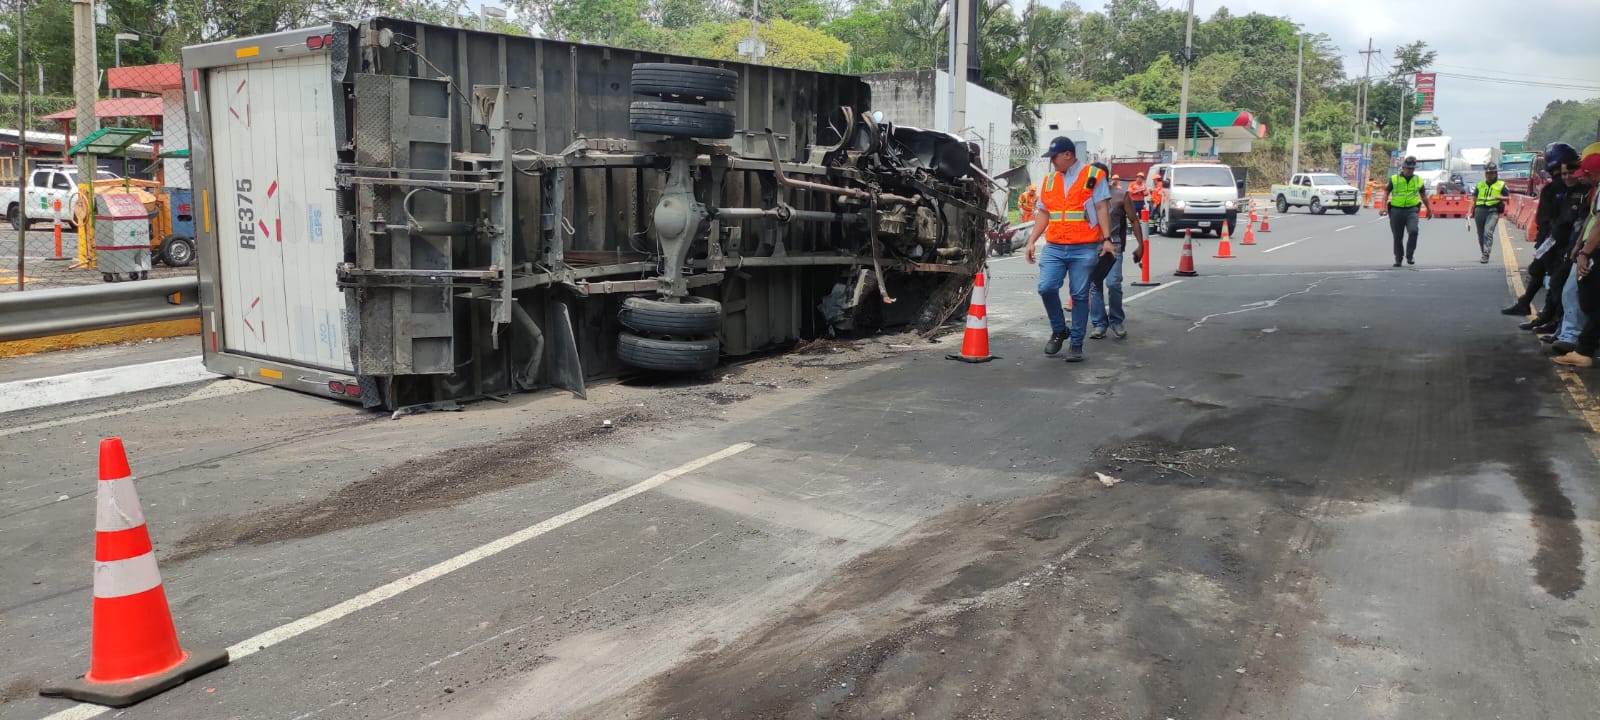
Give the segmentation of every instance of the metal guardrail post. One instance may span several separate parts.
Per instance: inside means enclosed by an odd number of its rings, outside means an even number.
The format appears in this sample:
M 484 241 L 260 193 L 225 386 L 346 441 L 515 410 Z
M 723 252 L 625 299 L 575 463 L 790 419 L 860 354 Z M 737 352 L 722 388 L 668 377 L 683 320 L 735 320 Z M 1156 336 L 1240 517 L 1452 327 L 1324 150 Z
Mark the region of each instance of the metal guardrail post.
M 145 281 L 0 294 L 0 341 L 18 340 L 136 324 L 198 317 L 198 278 L 180 277 Z

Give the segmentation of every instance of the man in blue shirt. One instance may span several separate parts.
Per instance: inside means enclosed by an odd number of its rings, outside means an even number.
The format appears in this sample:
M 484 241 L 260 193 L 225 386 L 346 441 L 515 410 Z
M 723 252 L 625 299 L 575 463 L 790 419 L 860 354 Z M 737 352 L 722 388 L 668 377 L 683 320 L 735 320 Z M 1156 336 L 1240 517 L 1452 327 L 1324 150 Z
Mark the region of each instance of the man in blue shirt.
M 1038 289 L 1051 325 L 1052 334 L 1045 348 L 1046 355 L 1056 355 L 1069 334 L 1059 295 L 1064 280 L 1070 279 L 1070 293 L 1073 301 L 1068 362 L 1080 362 L 1084 359 L 1083 344 L 1088 324 L 1091 277 L 1100 255 L 1114 256 L 1116 251 L 1111 235 L 1109 204 L 1109 179 L 1098 169 L 1087 166 L 1077 158 L 1075 143 L 1063 135 L 1054 139 L 1044 156 L 1050 160 L 1050 171 L 1041 183 L 1034 227 L 1027 244 L 1026 257 L 1030 264 L 1041 254 Z M 1041 236 L 1045 241 L 1042 252 L 1035 248 Z

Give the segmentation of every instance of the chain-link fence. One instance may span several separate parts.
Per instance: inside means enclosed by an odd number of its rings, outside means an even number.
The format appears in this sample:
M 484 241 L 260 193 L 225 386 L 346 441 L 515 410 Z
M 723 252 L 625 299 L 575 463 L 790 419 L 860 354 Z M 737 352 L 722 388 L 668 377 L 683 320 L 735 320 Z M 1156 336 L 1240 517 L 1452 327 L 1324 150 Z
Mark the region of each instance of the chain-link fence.
M 16 92 L 0 101 L 10 117 L 0 117 L 0 203 L 7 221 L 0 225 L 0 293 L 178 276 L 195 273 L 195 224 L 202 219 L 191 186 L 187 127 L 181 71 L 177 63 L 118 67 L 114 64 L 90 76 L 101 78 L 93 103 L 96 127 L 78 128 L 76 102 L 64 108 L 58 97 L 46 96 L 37 104 L 32 96 Z M 93 178 L 82 171 L 93 166 Z

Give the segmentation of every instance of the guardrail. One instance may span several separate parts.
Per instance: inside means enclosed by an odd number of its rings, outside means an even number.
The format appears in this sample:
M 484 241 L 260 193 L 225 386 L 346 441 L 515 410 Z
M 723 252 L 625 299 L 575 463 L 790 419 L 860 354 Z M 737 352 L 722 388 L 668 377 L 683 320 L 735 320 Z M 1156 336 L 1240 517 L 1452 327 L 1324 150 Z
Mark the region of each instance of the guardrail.
M 198 316 L 198 279 L 194 277 L 179 277 L 91 286 L 53 289 L 0 294 L 0 341 L 19 340 L 136 324 L 193 318 Z

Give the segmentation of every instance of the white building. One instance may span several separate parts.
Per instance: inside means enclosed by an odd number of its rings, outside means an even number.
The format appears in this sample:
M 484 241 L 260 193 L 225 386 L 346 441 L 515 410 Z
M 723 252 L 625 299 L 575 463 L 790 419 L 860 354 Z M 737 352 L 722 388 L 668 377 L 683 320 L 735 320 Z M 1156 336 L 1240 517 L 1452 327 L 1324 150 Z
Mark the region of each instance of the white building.
M 1072 139 L 1077 147 L 1077 156 L 1087 162 L 1109 162 L 1112 157 L 1132 157 L 1158 150 L 1157 130 L 1160 124 L 1119 102 L 1103 102 L 1046 104 L 1041 107 L 1041 116 L 1036 134 L 1038 146 L 1030 162 L 1031 175 L 1035 178 L 1043 177 L 1047 170 L 1046 161 L 1039 157 L 1053 138 L 1063 135 Z

